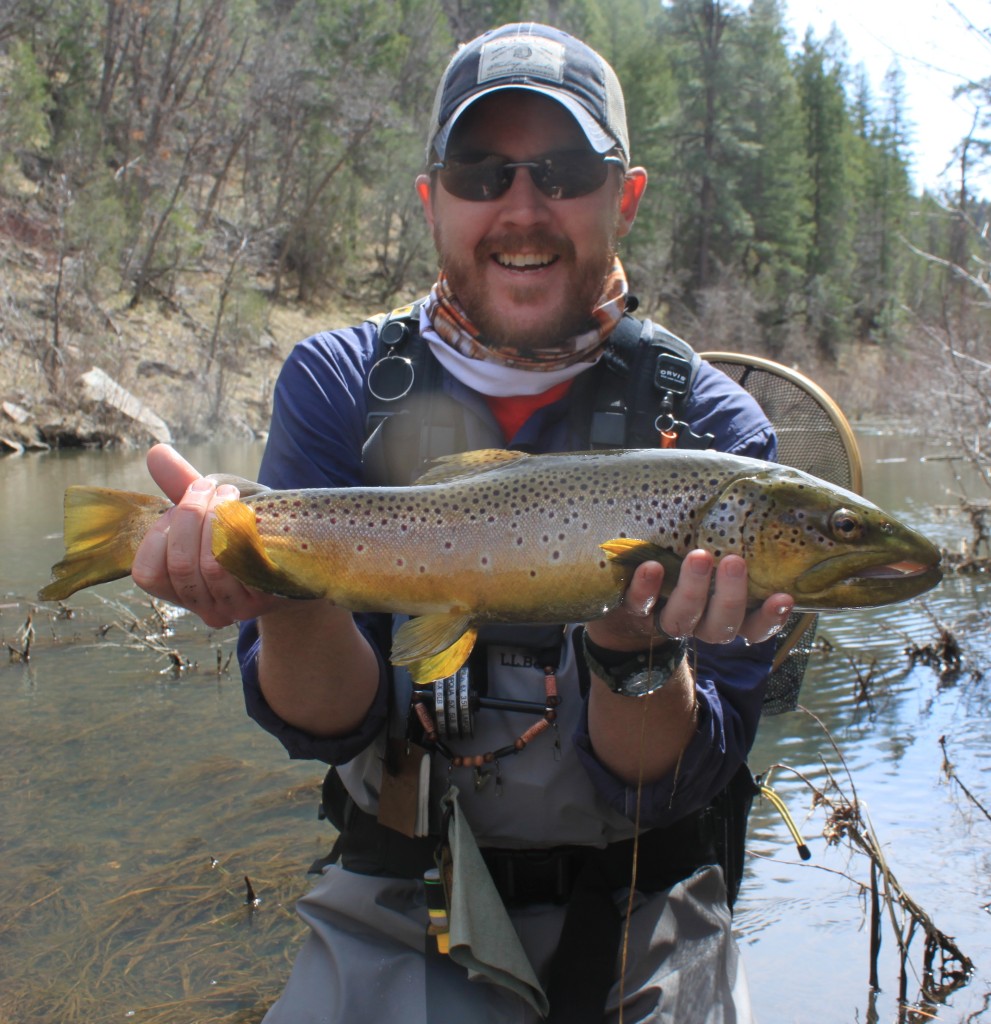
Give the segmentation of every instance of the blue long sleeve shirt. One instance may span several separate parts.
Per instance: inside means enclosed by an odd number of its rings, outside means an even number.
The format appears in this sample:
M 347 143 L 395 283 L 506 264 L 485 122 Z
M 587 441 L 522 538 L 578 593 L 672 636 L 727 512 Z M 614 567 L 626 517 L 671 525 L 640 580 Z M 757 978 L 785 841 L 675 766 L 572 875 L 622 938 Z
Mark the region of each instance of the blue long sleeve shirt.
M 365 376 L 374 359 L 377 328 L 369 322 L 353 328 L 317 334 L 299 343 L 287 359 L 276 386 L 270 432 L 259 475 L 260 482 L 272 488 L 345 487 L 362 485 L 362 447 L 366 439 Z M 692 656 L 696 677 L 699 725 L 674 774 L 649 786 L 640 795 L 642 824 L 663 825 L 703 806 L 724 787 L 746 757 L 756 733 L 764 687 L 773 654 L 773 642 L 749 646 L 739 640 L 727 645 L 695 644 Z M 243 624 L 238 647 L 248 714 L 283 743 L 291 757 L 316 759 L 340 766 L 360 758 L 383 733 L 390 713 L 390 688 L 393 682 L 388 655 L 392 624 L 389 616 L 361 614 L 356 621 L 380 657 L 380 682 L 376 699 L 362 726 L 352 735 L 330 739 L 312 736 L 280 719 L 266 703 L 258 682 L 259 635 L 255 621 Z M 713 433 L 717 450 L 770 460 L 777 454 L 772 426 L 752 398 L 720 372 L 703 362 L 682 415 L 696 433 Z M 588 736 L 587 708 L 583 703 L 576 713 L 570 743 L 597 796 L 618 814 L 632 818 L 636 792 L 597 760 Z M 569 395 L 534 412 L 511 443 L 535 452 L 568 451 L 581 444 L 573 434 Z M 492 418 L 482 397 L 445 373 L 443 388 L 482 417 Z M 501 836 L 497 838 L 526 845 L 527 836 Z

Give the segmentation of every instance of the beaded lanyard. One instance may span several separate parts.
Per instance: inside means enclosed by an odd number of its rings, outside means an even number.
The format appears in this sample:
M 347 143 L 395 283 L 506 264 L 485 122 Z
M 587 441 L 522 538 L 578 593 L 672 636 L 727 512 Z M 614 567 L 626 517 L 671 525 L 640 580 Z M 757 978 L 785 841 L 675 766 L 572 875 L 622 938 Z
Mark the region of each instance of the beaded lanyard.
M 557 689 L 556 665 L 544 665 L 545 699 L 543 705 L 529 701 L 518 701 L 502 698 L 478 697 L 469 691 L 467 668 L 461 669 L 457 675 L 433 682 L 433 690 L 425 687 L 413 691 L 412 705 L 427 742 L 447 759 L 451 768 L 470 767 L 475 770 L 475 785 L 478 790 L 488 778 L 480 771 L 483 766 L 495 764 L 498 793 L 500 789 L 499 759 L 522 752 L 531 741 L 555 724 L 561 699 Z M 541 718 L 506 746 L 479 754 L 455 754 L 441 738 L 437 720 L 444 715 L 446 731 L 471 734 L 471 714 L 476 709 L 485 707 L 542 714 Z M 559 756 L 560 744 L 555 742 L 555 756 Z

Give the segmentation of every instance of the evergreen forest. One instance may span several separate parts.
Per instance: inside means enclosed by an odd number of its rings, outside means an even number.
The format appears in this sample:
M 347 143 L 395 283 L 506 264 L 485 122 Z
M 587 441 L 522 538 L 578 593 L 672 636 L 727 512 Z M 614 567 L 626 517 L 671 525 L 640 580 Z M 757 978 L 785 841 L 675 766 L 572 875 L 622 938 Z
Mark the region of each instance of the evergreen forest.
M 75 352 L 92 362 L 131 310 L 185 308 L 198 279 L 211 282 L 190 320 L 197 339 L 197 374 L 212 381 L 214 419 L 226 395 L 222 375 L 269 331 L 271 311 L 290 305 L 375 312 L 425 293 L 435 274 L 434 252 L 410 183 L 423 166 L 425 131 L 436 81 L 454 46 L 493 24 L 531 18 L 556 24 L 586 39 L 612 62 L 625 86 L 634 160 L 648 168 L 652 179 L 635 229 L 620 251 L 642 310 L 704 348 L 732 348 L 818 369 L 919 351 L 921 345 L 976 357 L 988 343 L 988 202 L 970 184 L 990 152 L 991 78 L 967 86 L 984 117 L 961 143 L 939 195 L 913 187 L 910 148 L 924 142 L 925 126 L 914 126 L 896 62 L 875 94 L 863 69 L 850 64 L 842 36 L 790 38 L 783 0 L 539 0 L 4 0 L 0 5 L 0 249 L 5 265 L 23 270 L 26 250 L 44 287 L 34 294 L 34 325 L 18 332 L 31 311 L 8 284 L 0 288 L 1 344 L 43 367 L 50 391 L 59 392 Z

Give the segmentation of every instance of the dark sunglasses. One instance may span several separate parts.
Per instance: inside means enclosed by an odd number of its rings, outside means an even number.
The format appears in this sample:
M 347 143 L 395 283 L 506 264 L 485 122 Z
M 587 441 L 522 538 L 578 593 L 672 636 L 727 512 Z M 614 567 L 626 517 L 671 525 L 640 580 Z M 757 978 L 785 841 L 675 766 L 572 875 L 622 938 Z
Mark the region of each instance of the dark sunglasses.
M 444 162 L 433 164 L 430 169 L 437 174 L 445 190 L 459 199 L 471 201 L 489 201 L 498 199 L 509 190 L 519 168 L 528 168 L 534 185 L 549 199 L 572 199 L 592 193 L 605 183 L 610 165 L 625 165 L 620 156 L 605 156 L 586 150 L 550 152 L 534 160 L 514 162 L 493 153 L 474 158 L 453 157 Z

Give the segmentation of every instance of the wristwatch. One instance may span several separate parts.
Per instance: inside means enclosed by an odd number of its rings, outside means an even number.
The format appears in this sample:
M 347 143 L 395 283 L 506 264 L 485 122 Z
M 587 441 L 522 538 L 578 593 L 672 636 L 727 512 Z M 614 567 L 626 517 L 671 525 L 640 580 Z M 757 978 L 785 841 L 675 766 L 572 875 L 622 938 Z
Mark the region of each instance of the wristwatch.
M 587 630 L 582 631 L 582 650 L 585 661 L 590 671 L 605 682 L 611 691 L 626 696 L 644 696 L 657 690 L 665 684 L 685 655 L 687 644 L 686 639 L 670 638 L 648 650 L 636 652 L 609 650 L 594 643 L 588 636 Z

